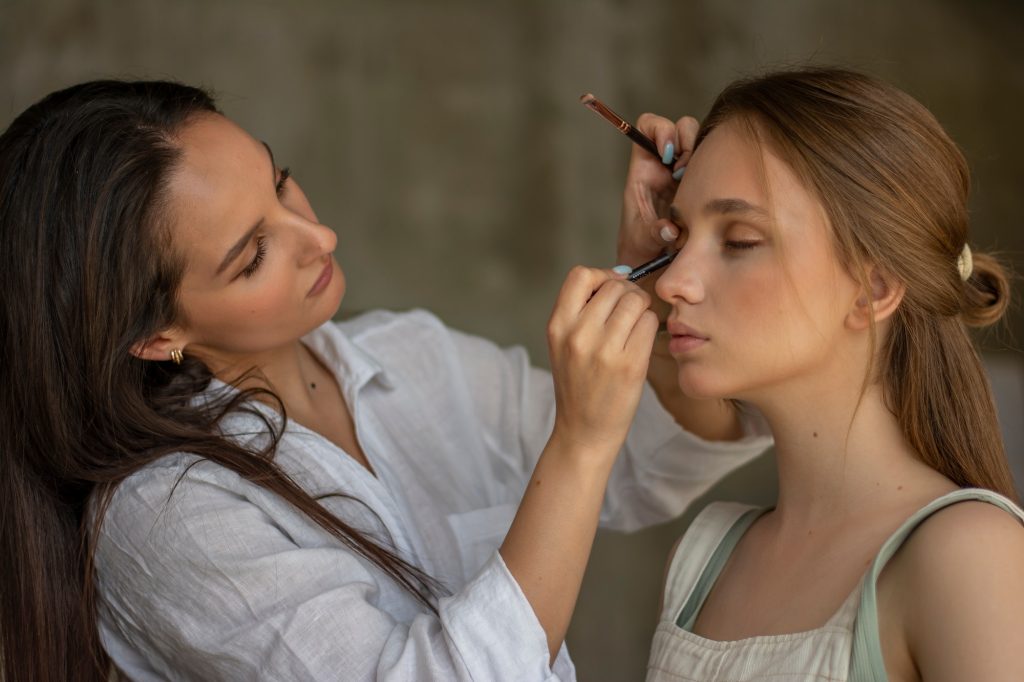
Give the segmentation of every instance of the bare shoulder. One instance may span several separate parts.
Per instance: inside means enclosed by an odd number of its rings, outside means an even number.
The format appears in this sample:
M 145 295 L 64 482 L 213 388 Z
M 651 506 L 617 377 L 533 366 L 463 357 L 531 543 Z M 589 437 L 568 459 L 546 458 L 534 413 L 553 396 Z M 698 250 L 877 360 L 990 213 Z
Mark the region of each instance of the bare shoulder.
M 1013 558 L 1024 560 L 1024 525 L 1019 518 L 991 503 L 972 500 L 957 503 L 936 512 L 919 527 L 907 541 L 903 550 L 904 560 L 912 566 L 919 566 L 938 579 L 945 577 L 967 578 L 975 574 L 984 574 L 993 568 L 1006 565 L 1005 561 Z M 1014 573 L 1024 579 L 1023 564 L 1018 564 Z
M 980 501 L 966 501 L 952 505 L 933 514 L 912 534 L 892 561 L 887 594 L 902 593 L 897 605 L 907 645 L 923 680 L 985 679 L 990 680 L 1024 679 L 1024 654 L 1019 645 L 1024 637 L 1024 526 L 1018 518 L 998 506 Z

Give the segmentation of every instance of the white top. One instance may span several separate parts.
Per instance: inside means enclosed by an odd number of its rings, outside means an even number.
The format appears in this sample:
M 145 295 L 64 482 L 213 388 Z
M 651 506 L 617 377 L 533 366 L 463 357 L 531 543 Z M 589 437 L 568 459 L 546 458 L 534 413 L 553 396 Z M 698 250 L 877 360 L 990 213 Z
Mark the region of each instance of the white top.
M 335 375 L 352 413 L 359 440 L 377 478 L 326 439 L 290 420 L 275 461 L 313 495 L 342 492 L 355 499 L 329 497 L 323 503 L 347 522 L 394 546 L 401 555 L 442 582 L 452 594 L 438 601 L 439 618 L 425 609 L 378 569 L 354 554 L 285 502 L 226 469 L 188 454 L 170 455 L 136 473 L 119 487 L 104 521 L 96 555 L 102 638 L 116 665 L 133 679 L 426 680 L 574 680 L 576 673 L 564 647 L 551 667 L 545 633 L 497 551 L 510 525 L 527 481 L 553 426 L 554 402 L 551 374 L 531 367 L 522 348 L 502 349 L 485 340 L 450 330 L 428 312 L 373 312 L 343 323 L 327 323 L 302 339 Z M 634 425 L 614 469 L 601 513 L 603 527 L 628 531 L 673 518 L 722 475 L 753 458 L 770 444 L 769 437 L 752 435 L 737 443 L 709 443 L 682 431 L 646 388 Z M 254 415 L 226 417 L 220 428 L 227 434 L 259 433 L 264 429 Z M 215 380 L 208 391 L 234 390 Z

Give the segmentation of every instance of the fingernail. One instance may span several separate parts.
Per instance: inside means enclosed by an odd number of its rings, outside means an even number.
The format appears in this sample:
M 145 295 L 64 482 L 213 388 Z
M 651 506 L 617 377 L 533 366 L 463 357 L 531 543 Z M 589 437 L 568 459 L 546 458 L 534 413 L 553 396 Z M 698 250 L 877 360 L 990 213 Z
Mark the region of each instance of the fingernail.
M 660 233 L 661 238 L 666 242 L 672 242 L 676 239 L 678 235 L 676 231 L 672 227 L 666 225 L 661 228 Z
M 618 265 L 614 267 L 613 266 L 612 271 L 620 275 L 629 275 L 633 270 L 630 266 L 626 265 Z
M 678 169 L 672 173 L 673 179 L 678 181 L 683 175 L 687 167 L 683 166 Z
M 674 155 L 674 144 L 670 142 L 666 144 L 662 157 L 663 164 L 669 164 L 672 162 Z

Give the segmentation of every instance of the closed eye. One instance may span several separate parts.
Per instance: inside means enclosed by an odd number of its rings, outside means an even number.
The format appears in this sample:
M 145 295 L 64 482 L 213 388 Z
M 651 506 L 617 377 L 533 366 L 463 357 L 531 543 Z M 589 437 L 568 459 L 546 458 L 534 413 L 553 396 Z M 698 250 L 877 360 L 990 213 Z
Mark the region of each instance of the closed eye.
M 266 249 L 265 236 L 262 235 L 257 238 L 256 243 L 257 250 L 253 259 L 249 265 L 241 272 L 242 276 L 249 278 L 253 276 L 263 261 L 266 254 Z
M 277 182 L 275 187 L 277 195 L 280 196 L 283 194 L 286 184 L 287 180 L 291 177 L 291 173 L 290 168 L 286 167 L 281 170 L 280 174 L 280 178 Z
M 762 240 L 729 240 L 724 243 L 727 249 L 739 251 L 740 250 L 747 250 L 755 248 L 762 243 Z

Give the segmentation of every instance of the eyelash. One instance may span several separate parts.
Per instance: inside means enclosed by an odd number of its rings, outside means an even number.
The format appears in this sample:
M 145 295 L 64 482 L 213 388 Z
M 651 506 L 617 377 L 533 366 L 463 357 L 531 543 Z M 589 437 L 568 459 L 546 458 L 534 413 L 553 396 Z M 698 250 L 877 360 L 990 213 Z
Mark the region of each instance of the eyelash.
M 752 249 L 756 247 L 760 244 L 760 241 L 754 240 L 750 240 L 746 241 L 726 241 L 725 245 L 727 249 L 738 251 Z
M 285 188 L 286 181 L 291 177 L 291 173 L 290 168 L 286 167 L 282 169 L 280 174 L 281 176 L 276 185 L 276 192 L 279 197 L 282 194 Z
M 259 236 L 256 241 L 257 250 L 254 258 L 252 261 L 241 273 L 244 277 L 249 278 L 256 272 L 263 260 L 266 254 L 265 236 Z

